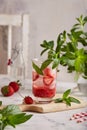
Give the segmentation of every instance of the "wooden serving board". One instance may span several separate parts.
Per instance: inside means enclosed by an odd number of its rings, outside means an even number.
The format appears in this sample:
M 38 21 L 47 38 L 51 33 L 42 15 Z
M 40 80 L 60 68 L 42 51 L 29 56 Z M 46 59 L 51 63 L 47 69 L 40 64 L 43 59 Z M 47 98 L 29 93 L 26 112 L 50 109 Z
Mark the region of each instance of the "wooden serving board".
M 33 104 L 29 105 L 25 104 L 20 104 L 18 105 L 21 111 L 24 112 L 29 111 L 43 113 L 55 112 L 69 110 L 82 108 L 87 106 L 87 102 L 80 99 L 79 99 L 81 103 L 80 104 L 72 103 L 71 106 L 68 106 L 64 103 L 55 103 L 53 102 L 45 104 Z M 0 109 L 4 109 L 2 108 L 6 106 L 2 106 Z M 58 94 L 58 97 L 60 97 L 62 96 Z M 77 96 L 76 98 L 78 99 Z

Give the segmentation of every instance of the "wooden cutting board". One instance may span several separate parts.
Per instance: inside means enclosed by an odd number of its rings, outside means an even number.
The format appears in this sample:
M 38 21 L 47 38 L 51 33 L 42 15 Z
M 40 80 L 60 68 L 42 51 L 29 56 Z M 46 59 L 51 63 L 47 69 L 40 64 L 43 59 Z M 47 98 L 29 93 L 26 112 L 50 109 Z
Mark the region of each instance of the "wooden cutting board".
M 72 103 L 71 106 L 68 106 L 64 103 L 55 103 L 53 102 L 45 104 L 33 104 L 29 105 L 25 104 L 20 104 L 18 105 L 21 111 L 24 112 L 29 111 L 42 113 L 55 112 L 69 110 L 82 108 L 87 106 L 87 102 L 76 97 L 76 98 L 80 100 L 81 103 L 80 104 Z M 61 97 L 61 96 L 59 93 L 58 96 L 56 94 L 57 97 Z M 1 109 L 6 106 L 2 106 L 0 109 Z

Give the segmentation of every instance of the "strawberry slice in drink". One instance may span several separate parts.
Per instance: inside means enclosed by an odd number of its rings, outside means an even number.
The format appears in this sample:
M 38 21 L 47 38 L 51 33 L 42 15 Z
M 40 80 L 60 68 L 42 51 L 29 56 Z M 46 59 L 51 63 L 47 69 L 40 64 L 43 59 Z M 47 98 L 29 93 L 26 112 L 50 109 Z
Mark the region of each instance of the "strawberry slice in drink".
M 54 78 L 56 77 L 56 72 L 55 71 L 57 70 L 53 69 L 55 70 L 51 70 L 51 69 L 47 67 L 47 69 L 46 67 L 43 71 L 44 75 L 51 77 L 55 77 Z
M 53 77 L 45 76 L 43 78 L 43 82 L 44 84 L 49 86 L 50 85 L 51 85 L 54 80 L 54 78 Z
M 48 76 L 52 76 L 50 68 L 45 68 L 43 71 L 44 75 Z
M 33 71 L 32 74 L 32 78 L 34 82 L 39 76 L 39 74 L 37 72 Z
M 47 88 L 43 87 L 41 87 L 34 85 L 33 88 L 33 92 L 34 96 L 44 98 L 51 98 L 55 95 L 56 89 L 56 87 L 55 87 L 52 89 Z

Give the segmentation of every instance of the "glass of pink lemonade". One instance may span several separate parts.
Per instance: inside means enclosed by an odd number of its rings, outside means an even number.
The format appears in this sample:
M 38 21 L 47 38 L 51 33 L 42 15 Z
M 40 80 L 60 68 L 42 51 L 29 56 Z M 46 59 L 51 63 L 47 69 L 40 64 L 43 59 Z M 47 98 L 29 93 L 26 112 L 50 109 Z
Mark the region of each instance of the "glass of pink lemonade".
M 37 69 L 34 69 L 33 67 L 32 72 L 32 91 L 35 98 L 37 102 L 44 103 L 52 101 L 52 98 L 55 96 L 56 92 L 56 69 L 52 69 L 51 64 L 42 70 L 42 74 L 38 73 Z M 34 59 L 33 62 L 34 63 L 39 67 L 41 66 L 41 61 L 37 60 L 39 59 Z

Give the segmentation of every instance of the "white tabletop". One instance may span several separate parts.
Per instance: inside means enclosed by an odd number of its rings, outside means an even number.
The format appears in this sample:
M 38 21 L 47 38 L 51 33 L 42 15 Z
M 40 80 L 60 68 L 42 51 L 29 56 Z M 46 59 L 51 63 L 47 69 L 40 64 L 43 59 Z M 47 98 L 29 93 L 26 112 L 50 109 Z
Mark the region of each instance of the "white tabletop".
M 87 121 L 86 121 L 82 123 L 76 123 L 76 121 L 74 120 L 70 120 L 70 116 L 71 118 L 73 114 L 81 112 L 87 111 L 87 107 L 79 109 L 78 109 L 66 111 L 58 112 L 48 113 L 40 114 L 42 113 L 28 112 L 25 113 L 29 114 L 33 114 L 33 117 L 31 119 L 24 123 L 20 125 L 18 125 L 16 126 L 15 130 L 46 130 L 44 129 L 51 130 L 86 130 L 87 128 Z M 1 93 L 0 94 L 0 99 L 3 103 L 4 105 L 13 104 L 18 104 L 22 103 L 23 98 L 21 97 L 19 93 L 15 93 L 15 94 L 9 97 L 3 97 Z M 30 82 L 27 82 L 27 88 L 20 91 L 23 96 L 32 95 L 31 90 L 32 89 L 29 89 L 31 84 L 29 85 L 28 83 Z M 75 91 L 73 91 L 74 96 L 75 95 L 79 95 L 78 96 L 85 100 L 87 100 L 87 97 L 86 97 L 81 93 L 77 90 Z M 6 83 L 7 81 L 8 83 L 8 79 L 6 77 L 4 78 L 1 77 L 0 81 L 2 81 L 1 84 L 1 85 Z M 10 126 L 5 129 L 7 130 L 13 130 L 15 129 Z

